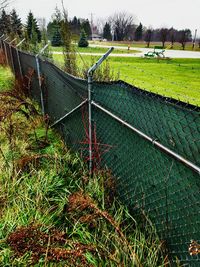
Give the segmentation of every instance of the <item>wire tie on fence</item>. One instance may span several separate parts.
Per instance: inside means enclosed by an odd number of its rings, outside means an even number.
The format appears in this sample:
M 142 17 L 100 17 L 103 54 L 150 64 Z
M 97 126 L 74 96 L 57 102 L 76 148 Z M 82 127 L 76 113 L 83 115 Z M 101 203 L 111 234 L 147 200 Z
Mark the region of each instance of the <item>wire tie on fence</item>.
M 152 139 L 152 144 L 155 145 L 155 143 L 159 140 L 156 138 L 154 139 Z

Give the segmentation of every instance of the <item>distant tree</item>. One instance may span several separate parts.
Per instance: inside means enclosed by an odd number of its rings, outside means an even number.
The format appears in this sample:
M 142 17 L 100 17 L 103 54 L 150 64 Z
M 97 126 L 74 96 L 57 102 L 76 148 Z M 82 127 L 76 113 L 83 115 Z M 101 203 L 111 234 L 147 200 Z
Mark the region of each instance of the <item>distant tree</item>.
M 144 39 L 147 44 L 147 47 L 151 46 L 150 45 L 150 43 L 152 39 L 153 30 L 150 28 L 148 30 L 147 28 Z
M 53 38 L 52 36 L 52 41 L 51 42 L 52 46 L 61 46 L 62 44 L 62 39 L 60 31 L 57 29 L 54 33 Z
M 52 16 L 52 20 L 58 22 L 56 23 L 61 23 L 61 22 L 63 19 L 63 15 L 59 8 L 56 6 L 55 9 L 55 11 Z
M 161 28 L 159 32 L 160 36 L 160 40 L 162 43 L 163 49 L 165 45 L 165 43 L 167 40 L 168 35 L 169 31 L 167 28 Z
M 129 38 L 129 34 L 131 33 L 132 29 L 133 20 L 133 16 L 125 12 L 119 12 L 121 13 L 116 13 L 109 19 L 113 29 L 114 35 L 114 39 L 117 41 L 121 41 L 130 39 Z
M 94 30 L 97 34 L 101 34 L 103 37 L 103 29 L 105 25 L 105 19 L 101 18 L 97 18 L 95 21 L 95 26 L 93 26 Z M 107 22 L 110 26 L 111 30 L 112 28 L 111 23 L 108 21 Z
M 85 33 L 89 39 L 90 35 L 91 37 L 92 32 L 90 24 L 88 19 L 84 20 L 81 24 L 81 29 L 84 29 Z
M 57 6 L 56 5 L 55 11 L 52 16 L 52 20 L 48 23 L 47 28 L 47 32 L 48 38 L 52 41 L 54 35 L 54 39 L 56 34 L 57 36 L 59 31 L 60 35 L 61 35 L 61 22 L 63 19 L 61 11 L 59 10 Z
M 13 9 L 10 14 L 10 20 L 11 26 L 11 30 L 14 36 L 18 36 L 21 37 L 22 35 L 22 25 L 21 20 L 16 12 L 16 11 L 17 10 Z
M 62 44 L 62 40 L 61 27 L 63 20 L 63 16 L 60 10 L 59 10 L 56 5 L 55 11 L 52 16 L 52 21 L 49 22 L 47 26 L 47 35 L 50 40 L 51 40 L 52 46 L 61 46 Z
M 37 22 L 40 32 L 41 30 L 41 34 L 45 29 L 45 32 L 47 28 L 46 25 L 46 19 L 43 17 L 39 17 L 37 18 Z
M 37 42 L 41 42 L 41 31 L 40 31 L 38 26 L 37 21 L 34 17 L 32 12 L 30 11 L 28 15 L 27 20 L 26 29 L 28 38 L 31 43 L 36 44 Z
M 65 71 L 75 76 L 77 76 L 77 69 L 76 58 L 76 54 L 74 50 L 74 46 L 72 44 L 72 33 L 70 27 L 70 25 L 68 19 L 68 15 L 67 11 L 64 6 L 63 1 L 64 0 L 61 0 L 63 11 L 63 18 L 61 22 L 61 33 L 63 46 L 63 50 L 64 62 Z
M 35 20 L 33 16 L 33 13 L 31 12 L 29 12 L 27 19 L 27 23 L 26 27 L 28 38 L 31 39 L 32 37 L 32 32 L 34 28 L 34 21 L 35 23 L 34 19 Z
M 143 27 L 141 23 L 140 23 L 138 27 L 136 28 L 135 33 L 134 40 L 137 41 L 141 40 L 142 38 L 143 31 Z
M 173 48 L 174 44 L 174 43 L 176 40 L 176 30 L 174 28 L 170 28 L 169 31 L 169 40 L 171 43 L 171 48 Z
M 55 33 L 55 32 L 59 31 L 60 33 L 61 24 L 59 24 L 54 20 L 55 21 L 50 21 L 47 25 L 47 35 L 50 41 L 51 40 L 52 42 L 53 37 Z
M 76 19 L 78 18 L 75 16 L 74 17 L 69 23 L 70 23 L 70 27 L 73 34 L 80 35 L 81 27 L 80 19 Z
M 46 24 L 44 20 L 43 23 L 44 21 L 43 26 L 41 25 L 39 25 L 43 27 L 41 27 L 42 39 L 42 47 L 45 47 L 48 43 L 49 42 L 47 32 L 47 28 L 45 26 Z M 46 58 L 52 61 L 53 61 L 53 55 L 50 47 L 48 45 L 44 51 L 42 55 L 42 57 Z
M 103 33 L 103 38 L 109 40 L 109 41 L 112 40 L 111 27 L 109 23 L 107 21 L 105 25 L 104 24 Z
M 190 30 L 188 29 L 183 30 L 179 31 L 178 36 L 179 36 L 178 40 L 180 44 L 181 43 L 183 51 L 184 49 L 185 51 L 185 47 L 186 43 L 192 40 L 192 35 Z
M 1 13 L 0 20 L 0 32 L 2 36 L 2 34 L 9 35 L 11 31 L 11 26 L 10 15 L 6 13 L 7 12 L 3 9 Z
M 84 29 L 81 30 L 80 39 L 78 43 L 78 46 L 81 47 L 88 47 L 87 35 L 86 34 L 84 30 Z

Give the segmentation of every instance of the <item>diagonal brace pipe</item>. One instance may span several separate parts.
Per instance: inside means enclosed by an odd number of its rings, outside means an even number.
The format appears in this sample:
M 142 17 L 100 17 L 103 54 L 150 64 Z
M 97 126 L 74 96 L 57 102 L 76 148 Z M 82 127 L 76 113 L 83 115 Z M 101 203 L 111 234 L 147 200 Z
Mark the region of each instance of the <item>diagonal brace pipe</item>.
M 131 130 L 136 133 L 140 136 L 146 140 L 150 142 L 156 147 L 160 149 L 162 151 L 171 156 L 185 165 L 200 175 L 200 167 L 197 166 L 188 160 L 178 154 L 170 149 L 166 147 L 157 141 L 145 134 L 141 131 L 131 125 L 120 118 L 100 105 L 93 101 L 92 100 L 92 105 L 99 109 L 117 121 Z
M 50 127 L 53 127 L 59 123 L 63 120 L 65 119 L 70 115 L 80 108 L 89 101 L 88 100 L 87 98 L 86 100 L 85 100 L 69 112 L 53 123 Z

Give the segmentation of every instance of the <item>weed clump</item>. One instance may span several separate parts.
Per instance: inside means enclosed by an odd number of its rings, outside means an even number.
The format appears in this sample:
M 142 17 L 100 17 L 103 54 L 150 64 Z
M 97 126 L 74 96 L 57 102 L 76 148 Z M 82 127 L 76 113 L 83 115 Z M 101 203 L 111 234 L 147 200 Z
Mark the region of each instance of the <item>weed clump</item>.
M 55 229 L 51 229 L 46 232 L 40 230 L 40 225 L 32 225 L 25 227 L 21 227 L 16 230 L 8 236 L 7 241 L 9 245 L 12 249 L 14 251 L 15 257 L 20 257 L 27 253 L 31 253 L 31 263 L 33 264 L 38 262 L 42 256 L 45 262 L 50 261 L 58 262 L 62 261 L 66 261 L 70 264 L 74 266 L 81 266 L 89 266 L 84 255 L 85 252 L 88 251 L 95 253 L 95 247 L 88 244 L 77 243 L 66 240 L 65 233 L 59 231 Z

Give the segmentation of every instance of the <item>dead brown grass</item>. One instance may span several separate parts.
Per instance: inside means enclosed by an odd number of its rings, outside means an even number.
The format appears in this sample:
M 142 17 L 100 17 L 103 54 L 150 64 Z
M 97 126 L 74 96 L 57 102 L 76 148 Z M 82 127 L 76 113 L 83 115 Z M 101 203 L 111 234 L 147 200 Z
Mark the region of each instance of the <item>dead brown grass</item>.
M 32 254 L 31 258 L 32 264 L 37 263 L 42 256 L 44 257 L 46 262 L 51 261 L 58 262 L 62 261 L 66 261 L 71 266 L 80 266 L 87 267 L 92 266 L 88 264 L 84 254 L 88 251 L 95 254 L 95 246 L 88 244 L 75 243 L 66 239 L 66 237 L 64 233 L 54 229 L 52 229 L 47 232 L 40 230 L 41 226 L 37 225 L 31 225 L 27 227 L 21 227 L 17 229 L 7 237 L 7 242 L 14 252 L 15 256 L 18 257 L 24 256 L 23 255 L 28 252 Z

